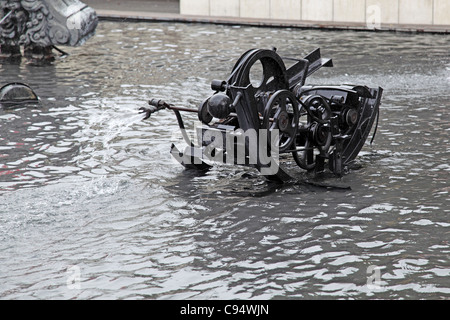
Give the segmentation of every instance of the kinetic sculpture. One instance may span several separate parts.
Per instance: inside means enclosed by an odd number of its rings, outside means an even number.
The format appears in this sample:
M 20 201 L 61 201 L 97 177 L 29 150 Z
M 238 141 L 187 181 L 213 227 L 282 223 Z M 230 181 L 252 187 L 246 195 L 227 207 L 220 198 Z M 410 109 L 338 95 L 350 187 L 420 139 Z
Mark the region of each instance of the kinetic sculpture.
M 3 107 L 9 107 L 18 105 L 29 104 L 39 104 L 39 98 L 32 88 L 26 84 L 22 83 L 9 83 L 0 88 L 0 109 Z
M 210 168 L 211 163 L 218 162 L 251 166 L 256 168 L 269 179 L 288 181 L 294 178 L 292 163 L 305 170 L 324 171 L 326 160 L 330 170 L 338 176 L 342 175 L 346 166 L 355 159 L 365 142 L 378 115 L 383 88 L 370 88 L 359 85 L 317 86 L 304 85 L 306 78 L 322 67 L 332 67 L 332 59 L 322 59 L 318 48 L 303 59 L 281 58 L 275 50 L 253 49 L 243 54 L 236 63 L 228 79 L 224 81 L 213 80 L 210 87 L 216 92 L 204 101 L 197 110 L 173 106 L 161 100 L 153 99 L 149 102 L 150 107 L 139 108 L 147 119 L 153 113 L 166 108 L 174 111 L 184 138 L 188 145 L 182 153 L 172 144 L 171 153 L 184 167 L 202 170 Z M 196 145 L 186 134 L 180 111 L 197 112 L 203 126 L 197 128 L 199 141 Z M 292 61 L 293 65 L 286 69 L 284 60 Z
M 96 27 L 98 23 L 98 19 L 94 10 L 78 0 L 0 0 L 0 58 L 7 59 L 20 59 L 21 55 L 20 46 L 24 46 L 24 55 L 28 58 L 52 60 L 54 57 L 51 50 L 57 45 L 77 46 L 82 44 L 94 34 Z

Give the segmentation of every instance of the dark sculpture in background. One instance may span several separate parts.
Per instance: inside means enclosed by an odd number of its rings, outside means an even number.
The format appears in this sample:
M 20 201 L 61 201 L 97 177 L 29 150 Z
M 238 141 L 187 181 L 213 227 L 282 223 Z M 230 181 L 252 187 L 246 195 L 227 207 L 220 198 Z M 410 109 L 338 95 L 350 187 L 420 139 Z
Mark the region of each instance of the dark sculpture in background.
M 15 83 L 9 83 L 0 88 L 0 109 L 4 108 L 5 109 L 14 107 L 28 104 L 31 105 L 36 105 L 40 102 L 39 98 L 36 94 L 31 87 L 24 83 L 17 82 Z
M 263 175 L 272 180 L 285 181 L 296 180 L 297 172 L 307 171 L 320 172 L 325 171 L 327 162 L 329 170 L 340 177 L 356 157 L 364 145 L 376 119 L 378 124 L 379 109 L 383 88 L 371 88 L 361 85 L 331 85 L 319 86 L 305 85 L 306 78 L 322 67 L 332 67 L 331 59 L 321 58 L 320 50 L 316 49 L 304 58 L 282 58 L 275 50 L 253 49 L 243 54 L 238 60 L 227 80 L 213 80 L 211 84 L 214 94 L 208 98 L 196 109 L 177 107 L 157 99 L 149 100 L 150 107 L 139 108 L 147 119 L 153 113 L 163 109 L 170 109 L 174 111 L 187 146 L 182 153 L 172 143 L 171 152 L 172 156 L 185 167 L 201 170 L 207 170 L 215 163 L 235 164 L 255 167 Z M 180 111 L 188 111 L 197 113 L 202 125 L 197 127 L 197 143 L 191 140 L 186 132 Z M 285 61 L 290 63 L 290 67 L 286 68 Z
M 82 44 L 94 34 L 98 23 L 98 19 L 94 10 L 78 0 L 0 0 L 0 59 L 4 61 L 9 61 L 20 60 L 21 56 L 21 45 L 24 49 L 24 56 L 28 59 L 54 61 L 53 49 L 58 49 L 54 46 L 60 45 L 69 46 L 77 46 Z

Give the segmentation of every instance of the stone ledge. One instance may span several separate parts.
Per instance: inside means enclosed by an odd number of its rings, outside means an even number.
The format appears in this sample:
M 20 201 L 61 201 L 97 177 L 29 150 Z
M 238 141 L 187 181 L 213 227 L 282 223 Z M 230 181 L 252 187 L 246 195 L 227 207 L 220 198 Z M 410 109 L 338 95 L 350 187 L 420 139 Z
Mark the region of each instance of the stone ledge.
M 262 27 L 283 27 L 313 29 L 344 30 L 367 31 L 388 31 L 418 33 L 431 33 L 450 34 L 450 25 L 431 25 L 409 24 L 381 24 L 380 29 L 369 29 L 365 23 L 355 22 L 345 22 L 289 20 L 245 18 L 212 16 L 190 15 L 185 15 L 169 13 L 151 12 L 121 11 L 107 10 L 96 10 L 98 16 L 101 20 L 120 21 L 136 21 L 159 22 L 172 22 L 197 23 L 235 25 L 244 25 Z

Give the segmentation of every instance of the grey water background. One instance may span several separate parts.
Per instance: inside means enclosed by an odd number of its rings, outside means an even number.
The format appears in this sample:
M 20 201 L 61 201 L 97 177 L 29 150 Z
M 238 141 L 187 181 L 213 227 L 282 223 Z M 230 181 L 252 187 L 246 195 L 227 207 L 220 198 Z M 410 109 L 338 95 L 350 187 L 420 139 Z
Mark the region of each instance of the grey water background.
M 450 39 L 448 35 L 280 29 L 194 24 L 101 22 L 95 36 L 82 47 L 66 49 L 71 55 L 48 66 L 35 66 L 25 63 L 0 66 L 1 83 L 20 81 L 30 84 L 41 98 L 41 105 L 0 110 L 0 299 L 326 299 L 345 298 L 368 299 L 450 299 L 449 145 Z M 336 67 L 323 69 L 307 81 L 312 84 L 334 84 L 351 83 L 384 87 L 378 131 L 373 145 L 366 144 L 349 173 L 340 179 L 325 175 L 319 182 L 334 185 L 350 186 L 352 190 L 315 187 L 309 184 L 279 185 L 269 183 L 252 170 L 242 167 L 219 166 L 202 175 L 184 170 L 169 154 L 170 143 L 181 140 L 173 112 L 163 111 L 145 122 L 137 111 L 151 97 L 163 98 L 176 105 L 194 107 L 211 94 L 209 84 L 212 79 L 225 79 L 240 54 L 253 47 L 270 48 L 274 46 L 282 56 L 301 57 L 320 46 L 323 56 L 332 58 Z M 196 115 L 185 114 L 186 124 L 192 129 Z

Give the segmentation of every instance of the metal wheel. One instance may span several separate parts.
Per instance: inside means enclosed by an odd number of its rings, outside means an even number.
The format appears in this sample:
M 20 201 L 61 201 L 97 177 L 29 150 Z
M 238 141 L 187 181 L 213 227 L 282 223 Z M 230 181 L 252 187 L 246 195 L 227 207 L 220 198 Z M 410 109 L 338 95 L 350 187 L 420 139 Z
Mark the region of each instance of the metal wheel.
M 293 148 L 295 149 L 295 143 L 299 120 L 299 113 L 298 102 L 294 94 L 287 90 L 280 90 L 271 96 L 265 108 L 263 119 L 262 128 L 268 130 L 268 141 L 270 145 L 272 138 L 277 140 L 279 153 L 283 153 Z M 272 137 L 272 136 L 276 131 L 277 137 Z
M 235 108 L 239 121 L 239 127 L 245 131 L 251 129 L 258 131 L 264 126 L 264 121 L 260 120 L 272 95 L 279 90 L 289 90 L 289 82 L 287 77 L 285 64 L 280 56 L 273 50 L 255 49 L 247 52 L 238 60 L 228 81 L 230 95 L 233 101 L 237 101 Z M 261 173 L 271 180 L 287 181 L 293 178 L 279 165 L 276 165 L 276 170 L 267 170 L 267 165 L 262 163 L 260 157 L 256 166 Z M 282 149 L 288 148 L 288 146 L 292 144 L 294 139 L 282 142 Z M 281 122 L 281 118 L 285 118 L 285 113 L 277 115 L 276 127 Z M 284 129 L 286 134 L 290 130 L 290 135 L 296 136 L 292 133 L 295 129 Z M 271 101 L 274 105 L 280 102 Z M 284 101 L 283 105 L 287 106 L 289 104 Z M 267 123 L 267 127 L 269 130 L 269 123 Z M 272 159 L 275 163 L 277 159 Z
M 282 89 L 289 89 L 289 84 L 286 75 L 286 68 L 282 59 L 275 51 L 271 50 L 258 49 L 248 51 L 237 63 L 229 80 L 229 83 L 236 88 L 245 88 L 245 96 L 247 104 L 247 108 L 256 109 L 256 111 L 262 114 L 270 94 Z
M 326 100 L 321 95 L 315 95 L 304 98 L 299 113 L 299 119 L 305 119 L 300 117 L 306 116 L 306 122 L 300 122 L 296 142 L 296 151 L 293 152 L 293 156 L 298 166 L 306 170 L 313 170 L 316 166 L 317 156 L 324 156 L 328 151 L 330 147 L 332 139 L 330 120 L 332 114 L 331 109 Z

